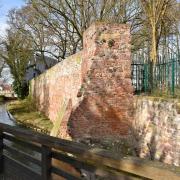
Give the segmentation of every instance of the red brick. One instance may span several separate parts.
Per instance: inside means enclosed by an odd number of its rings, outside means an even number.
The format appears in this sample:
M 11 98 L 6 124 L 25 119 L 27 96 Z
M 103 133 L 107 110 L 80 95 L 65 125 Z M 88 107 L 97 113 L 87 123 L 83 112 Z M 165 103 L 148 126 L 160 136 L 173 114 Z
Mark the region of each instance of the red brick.
M 31 82 L 32 87 L 31 92 L 40 110 L 44 112 L 52 121 L 56 120 L 58 111 L 60 110 L 65 99 L 72 101 L 71 115 L 63 118 L 63 122 L 60 131 L 60 137 L 64 138 L 68 136 L 68 132 L 74 138 L 82 138 L 86 136 L 90 136 L 99 138 L 106 137 L 116 137 L 128 135 L 130 127 L 130 123 L 133 119 L 132 115 L 133 101 L 133 89 L 131 83 L 131 72 L 130 49 L 130 33 L 129 26 L 125 25 L 100 23 L 95 23 L 87 29 L 83 35 L 84 47 L 83 51 L 70 57 L 53 67 L 45 73 Z

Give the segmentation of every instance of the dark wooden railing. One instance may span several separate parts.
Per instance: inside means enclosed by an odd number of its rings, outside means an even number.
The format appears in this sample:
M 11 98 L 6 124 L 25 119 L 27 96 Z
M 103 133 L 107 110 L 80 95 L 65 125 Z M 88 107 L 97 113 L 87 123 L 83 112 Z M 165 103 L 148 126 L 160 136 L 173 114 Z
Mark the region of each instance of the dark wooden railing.
M 14 127 L 0 123 L 0 171 L 1 177 L 6 177 L 3 179 L 20 180 L 47 180 L 52 179 L 57 180 L 62 178 L 70 180 L 87 179 L 104 179 L 110 180 L 123 179 L 146 179 L 169 180 L 173 180 L 180 179 L 180 169 L 170 166 L 166 166 L 161 163 L 148 161 L 137 158 L 120 158 L 119 156 L 103 150 L 97 149 L 91 149 L 85 145 L 44 135 L 17 127 Z

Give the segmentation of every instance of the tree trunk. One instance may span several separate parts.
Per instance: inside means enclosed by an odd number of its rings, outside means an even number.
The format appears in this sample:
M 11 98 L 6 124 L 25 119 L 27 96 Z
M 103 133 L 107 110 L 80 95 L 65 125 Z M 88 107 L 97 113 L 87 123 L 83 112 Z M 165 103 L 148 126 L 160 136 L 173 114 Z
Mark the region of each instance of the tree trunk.
M 157 48 L 156 33 L 156 29 L 155 25 L 153 25 L 152 30 L 152 41 L 151 56 L 151 60 L 153 63 L 154 65 L 156 63 L 157 55 Z
M 150 84 L 150 92 L 152 92 L 154 88 L 154 83 L 155 77 L 154 79 L 155 71 L 154 73 L 155 69 L 155 65 L 157 60 L 157 48 L 156 33 L 156 28 L 155 24 L 153 25 L 152 26 L 152 41 L 151 54 L 150 59 L 151 57 L 150 62 L 150 82 L 149 80 Z

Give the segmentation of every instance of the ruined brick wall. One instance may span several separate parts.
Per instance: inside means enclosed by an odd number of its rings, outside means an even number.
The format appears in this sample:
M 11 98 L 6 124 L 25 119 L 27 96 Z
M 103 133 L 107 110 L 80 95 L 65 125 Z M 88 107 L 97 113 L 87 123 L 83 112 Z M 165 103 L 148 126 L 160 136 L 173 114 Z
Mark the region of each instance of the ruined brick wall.
M 60 109 L 65 99 L 69 102 L 67 112 L 62 123 L 59 136 L 66 139 L 66 134 L 70 134 L 74 138 L 81 138 L 90 136 L 95 137 L 116 137 L 128 135 L 132 119 L 133 91 L 131 83 L 130 39 L 129 25 L 110 24 L 102 23 L 94 23 L 84 34 L 83 38 L 84 44 L 83 51 L 79 54 L 69 57 L 52 68 L 45 73 L 31 81 L 31 93 L 35 100 L 40 110 L 46 113 L 47 116 L 53 121 L 55 120 Z
M 71 135 L 75 138 L 88 137 L 116 137 L 128 135 L 132 119 L 133 90 L 131 80 L 130 42 L 130 36 L 129 27 L 125 25 L 100 24 L 96 23 L 87 30 L 84 34 L 84 47 L 85 55 L 82 69 L 85 70 L 83 81 L 81 88 L 82 97 L 80 99 L 79 105 L 73 109 L 69 122 L 69 127 Z

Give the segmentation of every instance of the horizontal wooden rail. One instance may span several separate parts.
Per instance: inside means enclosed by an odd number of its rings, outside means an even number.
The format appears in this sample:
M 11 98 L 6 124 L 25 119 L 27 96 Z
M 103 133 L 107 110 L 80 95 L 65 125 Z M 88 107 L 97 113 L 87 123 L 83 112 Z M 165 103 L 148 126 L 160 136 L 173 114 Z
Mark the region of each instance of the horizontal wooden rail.
M 41 153 L 41 146 L 38 144 L 34 144 L 27 142 L 24 141 L 20 139 L 18 139 L 11 135 L 4 133 L 3 134 L 3 138 L 7 140 L 11 141 L 24 147 L 28 147 L 30 149 L 39 153 Z
M 63 177 L 69 180 L 81 180 L 81 177 L 77 177 L 66 172 L 62 170 L 55 167 L 52 167 L 51 171 L 52 169 L 52 173 L 58 174 L 58 175 Z
M 123 158 L 116 154 L 116 155 L 101 149 L 92 149 L 82 144 L 53 137 L 41 134 L 40 133 L 28 130 L 22 128 L 14 127 L 0 123 L 0 161 L 2 162 L 2 158 L 3 156 L 4 172 L 7 166 L 7 162 L 11 162 L 11 157 L 8 157 L 4 151 L 10 152 L 13 154 L 17 154 L 32 163 L 39 167 L 40 171 L 40 176 L 38 173 L 34 172 L 33 176 L 43 180 L 50 179 L 52 174 L 55 174 L 63 177 L 66 179 L 79 179 L 83 178 L 78 174 L 74 174 L 65 170 L 60 166 L 55 166 L 53 160 L 55 159 L 60 162 L 67 164 L 73 167 L 79 172 L 86 171 L 84 172 L 89 172 L 98 176 L 107 177 L 105 176 L 114 177 L 129 177 L 129 179 L 142 179 L 173 180 L 180 179 L 180 167 L 175 167 L 170 166 L 157 162 L 144 160 L 142 159 L 133 157 Z M 24 146 L 40 154 L 40 159 L 27 154 L 26 152 L 17 151 L 16 147 L 10 147 L 6 141 L 12 142 L 16 144 Z M 20 167 L 23 162 L 19 162 L 17 167 Z M 25 168 L 25 165 L 20 168 Z
M 20 157 L 25 161 L 31 162 L 40 166 L 41 166 L 41 164 L 40 160 L 37 159 L 27 154 L 16 149 L 6 145 L 5 143 L 4 145 L 4 150 L 6 150 L 10 153 Z
M 41 180 L 41 174 L 38 173 L 33 170 L 26 165 L 25 165 L 22 163 L 11 157 L 11 158 L 7 156 L 4 156 L 4 160 L 3 167 L 4 165 L 5 176 L 4 180 L 6 180 L 6 176 L 8 180 L 9 179 L 14 180 L 20 180 L 18 179 L 25 180 Z

